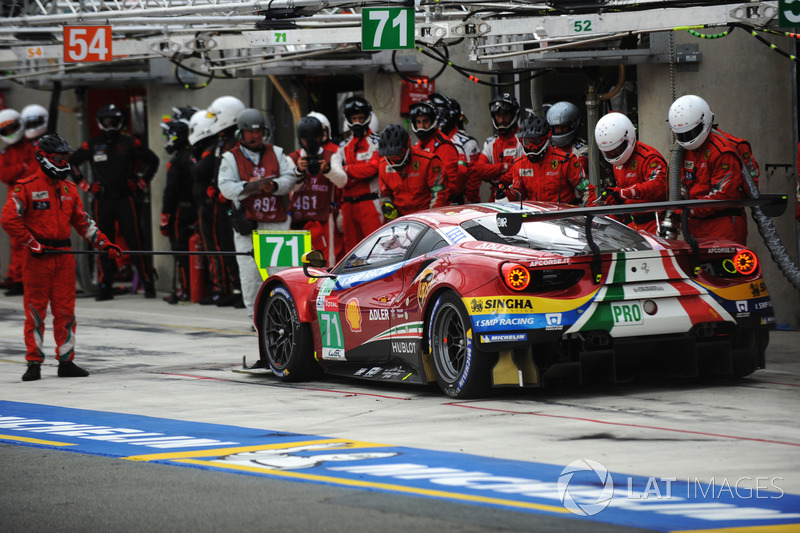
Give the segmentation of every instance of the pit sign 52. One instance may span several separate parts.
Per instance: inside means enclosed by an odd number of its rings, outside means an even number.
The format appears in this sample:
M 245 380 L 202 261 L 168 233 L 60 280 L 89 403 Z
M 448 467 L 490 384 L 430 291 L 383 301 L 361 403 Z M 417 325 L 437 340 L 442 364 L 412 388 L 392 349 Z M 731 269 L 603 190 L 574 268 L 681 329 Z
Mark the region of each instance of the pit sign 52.
M 103 62 L 112 60 L 112 39 L 111 26 L 64 26 L 63 30 L 64 56 L 64 62 Z

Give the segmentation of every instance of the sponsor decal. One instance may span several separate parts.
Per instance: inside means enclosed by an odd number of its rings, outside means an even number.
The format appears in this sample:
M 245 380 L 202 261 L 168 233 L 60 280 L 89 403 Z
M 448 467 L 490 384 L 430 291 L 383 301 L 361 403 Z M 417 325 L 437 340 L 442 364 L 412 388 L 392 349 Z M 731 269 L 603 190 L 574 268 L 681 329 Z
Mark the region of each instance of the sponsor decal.
M 417 352 L 416 345 L 417 347 L 417 343 L 413 342 L 393 341 L 391 343 L 391 350 L 392 354 L 413 354 Z
M 421 275 L 418 287 L 418 293 L 417 293 L 419 305 L 422 308 L 428 296 L 430 288 L 430 284 L 434 276 L 434 271 L 431 269 L 425 269 Z
M 643 313 L 640 303 L 638 302 L 611 302 L 611 307 L 614 324 L 616 326 L 635 325 L 639 325 L 643 324 Z
M 324 306 L 323 310 L 331 312 L 338 312 L 338 296 L 328 296 L 324 298 Z
M 463 389 L 465 383 L 470 374 L 471 366 L 471 362 L 473 354 L 472 339 L 472 330 L 470 329 L 465 333 L 467 343 L 466 348 L 466 357 L 463 370 L 460 378 L 458 382 L 458 390 Z
M 689 160 L 685 160 L 684 163 L 684 169 L 691 171 L 694 170 L 695 164 L 694 166 L 694 161 Z
M 368 282 L 383 278 L 401 269 L 407 262 L 401 262 L 392 265 L 367 271 L 351 274 L 346 274 L 338 277 L 334 283 L 336 290 L 344 290 Z
M 386 321 L 390 319 L 389 313 L 389 309 L 369 309 L 369 321 Z
M 553 259 L 544 259 L 531 261 L 529 266 L 532 267 L 546 266 L 567 264 L 571 261 L 567 258 L 555 258 Z
M 456 244 L 470 237 L 458 226 L 456 226 L 444 232 L 446 237 L 453 243 Z
M 515 157 L 516 155 L 516 148 L 506 148 L 503 152 L 503 157 Z
M 657 292 L 666 290 L 662 285 L 648 285 L 646 286 L 637 286 L 632 289 L 633 293 L 648 292 Z
M 634 159 L 631 163 L 631 170 L 634 171 L 636 170 L 637 165 L 638 161 Z
M 32 204 L 32 209 L 35 210 L 46 210 L 50 209 L 50 204 L 49 200 L 45 200 L 47 201 L 33 201 Z
M 730 164 L 726 163 L 722 163 L 720 166 L 722 170 L 730 170 Z
M 525 341 L 527 340 L 527 333 L 519 333 L 517 334 L 499 334 L 481 335 L 480 339 L 482 343 L 512 342 Z
M 322 360 L 326 360 L 345 361 L 345 353 L 344 349 L 340 348 L 336 348 L 322 347 Z
M 519 176 L 522 177 L 532 177 L 534 176 L 533 169 L 527 168 L 520 168 L 519 171 Z
M 504 252 L 512 252 L 519 250 L 515 247 L 503 244 L 495 243 L 482 242 L 476 246 L 476 249 L 483 250 L 497 251 Z M 501 218 L 497 221 L 499 222 L 501 219 L 504 223 L 506 219 Z
M 708 249 L 708 253 L 713 254 L 732 254 L 738 251 L 736 248 L 728 247 L 712 247 Z
M 527 326 L 534 327 L 537 319 L 533 316 L 515 316 L 510 318 L 504 318 L 478 319 L 475 324 L 482 329 L 496 327 L 502 327 L 515 326 L 513 327 Z
M 351 298 L 347 303 L 345 307 L 345 316 L 352 332 L 356 333 L 361 332 L 361 312 L 359 303 L 357 298 Z M 372 319 L 372 310 L 370 313 L 370 319 Z
M 551 163 L 551 167 L 554 171 L 555 170 L 557 169 L 559 165 L 559 161 L 557 160 L 552 160 Z M 579 167 L 579 164 L 576 160 L 576 163 Z
M 34 191 L 31 195 L 32 200 L 44 200 L 49 199 L 49 191 Z
M 545 320 L 548 328 L 555 326 L 562 326 L 562 313 L 546 313 L 545 316 Z
M 420 166 L 420 162 L 416 160 L 412 162 L 412 167 L 414 171 L 416 171 L 418 170 Z
M 740 301 L 736 301 L 736 308 L 737 312 L 741 313 L 745 313 L 748 312 L 748 301 L 746 300 L 738 300 Z
M 471 314 L 484 313 L 500 310 L 524 310 L 533 311 L 533 306 L 530 299 L 509 297 L 504 298 L 474 298 L 470 300 L 469 307 Z

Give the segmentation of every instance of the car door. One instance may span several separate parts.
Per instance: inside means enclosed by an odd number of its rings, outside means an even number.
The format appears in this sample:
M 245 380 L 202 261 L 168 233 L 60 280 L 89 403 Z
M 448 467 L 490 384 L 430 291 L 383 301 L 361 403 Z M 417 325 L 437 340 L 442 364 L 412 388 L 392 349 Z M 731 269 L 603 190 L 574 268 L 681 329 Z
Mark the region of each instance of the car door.
M 357 246 L 334 271 L 335 279 L 328 280 L 322 285 L 317 300 L 317 308 L 322 346 L 322 360 L 359 362 L 384 361 L 392 356 L 391 339 L 394 313 L 402 313 L 402 302 L 396 301 L 404 286 L 403 265 L 412 246 L 426 226 L 420 223 L 411 221 L 398 221 L 382 227 Z

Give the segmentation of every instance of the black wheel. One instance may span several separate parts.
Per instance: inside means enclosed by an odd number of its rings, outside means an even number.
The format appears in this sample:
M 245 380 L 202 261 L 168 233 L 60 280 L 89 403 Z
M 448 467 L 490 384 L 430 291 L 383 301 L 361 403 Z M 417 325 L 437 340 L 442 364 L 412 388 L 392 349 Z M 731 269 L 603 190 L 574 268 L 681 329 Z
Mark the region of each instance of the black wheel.
M 477 351 L 473 341 L 472 324 L 466 309 L 458 297 L 452 293 L 443 293 L 435 303 L 431 315 L 429 329 L 429 339 L 432 358 L 438 384 L 445 393 L 454 398 L 467 398 L 480 396 L 486 393 L 490 384 L 490 363 L 488 354 Z
M 309 325 L 300 322 L 295 303 L 289 292 L 282 286 L 274 287 L 265 304 L 261 322 L 260 334 L 269 367 L 278 378 L 287 381 L 298 381 L 305 380 L 315 377 L 320 371 L 319 366 L 313 358 L 312 336 Z

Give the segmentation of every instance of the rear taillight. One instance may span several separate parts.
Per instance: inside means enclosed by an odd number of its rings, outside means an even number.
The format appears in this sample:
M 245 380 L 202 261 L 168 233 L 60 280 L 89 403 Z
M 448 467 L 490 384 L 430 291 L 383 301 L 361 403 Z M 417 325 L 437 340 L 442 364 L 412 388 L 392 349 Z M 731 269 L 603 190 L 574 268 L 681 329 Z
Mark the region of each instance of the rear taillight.
M 755 254 L 749 250 L 740 250 L 733 259 L 734 269 L 742 275 L 749 275 L 756 271 L 758 264 L 758 260 Z
M 519 264 L 511 263 L 504 263 L 501 268 L 501 274 L 504 282 L 511 290 L 518 291 L 524 291 L 528 286 L 530 282 L 530 273 L 526 267 Z

